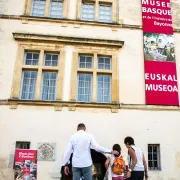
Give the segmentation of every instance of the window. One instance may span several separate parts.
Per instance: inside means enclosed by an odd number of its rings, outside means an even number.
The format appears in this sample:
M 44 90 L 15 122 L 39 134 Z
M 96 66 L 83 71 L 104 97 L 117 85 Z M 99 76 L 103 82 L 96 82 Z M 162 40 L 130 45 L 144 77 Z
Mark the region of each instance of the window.
M 79 73 L 78 76 L 78 98 L 77 98 L 79 102 L 91 102 L 92 100 L 92 76 L 91 74 Z
M 95 17 L 95 11 L 94 4 L 92 3 L 84 3 L 86 2 L 82 3 L 82 7 L 81 18 L 83 20 L 91 21 L 94 21 Z
M 58 54 L 54 54 L 46 53 L 45 56 L 45 66 L 57 66 L 58 64 Z
M 37 72 L 35 71 L 23 71 L 22 84 L 21 99 L 28 100 L 33 100 L 35 97 L 36 82 L 37 76 Z
M 60 18 L 68 18 L 67 16 L 68 14 L 69 0 L 25 0 L 25 8 L 24 15 L 28 16 L 43 17 Z
M 63 1 L 59 0 L 51 0 L 50 16 L 50 17 L 57 18 L 62 18 L 63 16 Z
M 98 22 L 110 23 L 114 22 L 115 23 L 119 23 L 118 4 L 118 0 L 81 0 L 77 0 L 77 7 L 76 18 L 79 19 L 86 21 L 93 21 Z
M 100 4 L 99 7 L 99 21 L 102 22 L 112 22 L 112 5 L 102 4 Z
M 92 56 L 88 56 L 80 55 L 79 58 L 79 68 L 92 68 Z
M 43 76 L 42 91 L 42 98 L 40 99 L 45 100 L 55 100 L 56 98 L 56 83 L 57 73 L 55 72 L 56 73 L 52 72 L 43 72 Z
M 97 102 L 102 103 L 110 103 L 111 101 L 110 94 L 111 96 L 111 76 L 109 75 L 98 75 L 98 87 Z
M 63 49 L 64 45 L 43 44 L 39 43 L 31 42 L 23 42 L 20 46 L 18 53 L 18 57 L 16 61 L 15 74 L 13 84 L 12 93 L 11 97 L 16 99 L 27 100 L 38 100 L 49 101 L 62 100 L 63 85 L 62 87 L 63 82 L 64 70 L 65 50 Z
M 45 12 L 45 7 L 46 1 L 44 0 L 33 0 L 32 11 L 32 16 L 44 16 Z
M 98 60 L 98 67 L 99 69 L 103 69 L 110 70 L 111 68 L 111 59 L 108 57 L 99 57 Z
M 38 65 L 39 57 L 39 53 L 33 52 L 26 52 L 25 55 L 25 64 L 28 65 Z
M 156 144 L 149 144 L 148 147 L 148 164 L 149 170 L 159 170 L 161 169 L 160 162 L 160 145 Z
M 19 149 L 30 149 L 30 142 L 23 142 L 19 141 L 17 142 L 16 143 L 16 148 Z
M 90 102 L 104 103 L 108 103 L 117 102 L 118 100 L 118 87 L 118 81 L 116 81 L 117 76 L 118 77 L 117 73 L 117 69 L 116 62 L 117 64 L 117 59 L 115 55 L 99 55 L 96 53 L 90 54 L 87 49 L 87 54 L 83 54 L 80 49 L 80 52 L 75 55 L 72 56 L 78 58 L 73 59 L 73 65 L 74 71 L 73 69 L 74 75 L 72 72 L 72 79 L 75 79 L 75 75 L 76 77 L 76 89 L 72 88 L 72 93 L 71 99 L 74 99 L 79 102 L 85 102 L 92 103 Z M 75 93 L 77 97 L 72 97 Z M 113 94 L 110 92 L 114 91 L 114 93 Z M 104 53 L 103 51 L 102 54 Z

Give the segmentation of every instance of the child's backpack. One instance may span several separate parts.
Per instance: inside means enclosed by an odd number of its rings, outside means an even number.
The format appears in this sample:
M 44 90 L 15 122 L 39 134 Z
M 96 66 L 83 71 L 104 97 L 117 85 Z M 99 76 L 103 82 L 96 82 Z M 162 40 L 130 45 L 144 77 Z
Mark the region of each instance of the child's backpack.
M 113 162 L 112 170 L 113 174 L 120 175 L 122 175 L 124 173 L 125 167 L 125 161 L 124 161 L 122 156 L 118 157 L 115 157 L 114 164 Z

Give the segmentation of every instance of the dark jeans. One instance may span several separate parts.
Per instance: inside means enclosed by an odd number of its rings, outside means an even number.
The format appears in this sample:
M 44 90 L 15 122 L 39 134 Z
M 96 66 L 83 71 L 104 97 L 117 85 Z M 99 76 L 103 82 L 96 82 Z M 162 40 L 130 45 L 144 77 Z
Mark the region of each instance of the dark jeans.
M 132 171 L 131 176 L 128 180 L 144 180 L 144 171 Z
M 92 166 L 90 166 L 88 167 L 80 168 L 76 167 L 72 167 L 73 179 L 74 180 L 81 180 L 79 179 L 83 176 L 84 179 L 82 180 L 92 180 Z

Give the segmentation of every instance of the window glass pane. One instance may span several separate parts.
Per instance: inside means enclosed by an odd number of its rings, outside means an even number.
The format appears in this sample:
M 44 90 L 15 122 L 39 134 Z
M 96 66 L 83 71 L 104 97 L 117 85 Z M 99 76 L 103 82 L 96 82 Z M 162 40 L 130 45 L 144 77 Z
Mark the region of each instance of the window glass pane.
M 149 168 L 152 168 L 152 161 L 148 161 L 148 164 Z
M 55 100 L 56 94 L 55 95 L 56 91 L 56 81 L 57 73 L 55 72 L 44 72 L 43 75 L 42 89 L 42 93 L 41 98 L 43 100 Z
M 59 55 L 57 54 L 52 54 L 46 53 L 45 56 L 45 64 L 44 62 L 45 66 L 57 66 L 58 64 L 58 59 Z
M 98 82 L 97 98 L 97 102 L 102 103 L 110 103 L 111 101 L 111 76 L 109 75 L 98 75 L 98 80 L 97 84 Z
M 25 65 L 38 65 L 39 57 L 39 53 L 31 52 L 26 52 L 25 55 Z
M 79 68 L 92 68 L 92 57 L 90 56 L 81 56 L 83 55 L 79 56 Z
M 61 0 L 51 0 L 50 16 L 50 17 L 57 18 L 63 18 L 63 1 Z
M 39 17 L 44 16 L 45 10 L 45 2 L 47 1 L 43 0 L 33 0 L 32 9 L 32 16 L 41 16 Z
M 24 71 L 23 73 L 22 82 L 21 95 L 21 99 L 32 100 L 33 100 L 35 96 L 36 82 L 37 76 L 37 72 L 33 71 Z
M 106 57 L 98 57 L 98 69 L 112 70 L 111 69 L 111 59 Z
M 104 22 L 112 22 L 112 6 L 110 5 L 106 5 L 100 4 L 99 9 L 99 21 Z
M 91 102 L 92 100 L 92 75 L 90 74 L 78 74 L 78 89 L 77 100 L 80 102 Z
M 81 18 L 82 20 L 93 21 L 94 19 L 94 4 L 88 3 L 83 3 L 82 6 Z

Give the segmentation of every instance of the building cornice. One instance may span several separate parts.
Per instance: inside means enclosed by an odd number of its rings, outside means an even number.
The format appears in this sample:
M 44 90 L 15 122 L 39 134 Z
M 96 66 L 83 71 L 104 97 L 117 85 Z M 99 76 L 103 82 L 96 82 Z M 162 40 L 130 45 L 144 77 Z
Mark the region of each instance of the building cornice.
M 76 111 L 76 108 L 85 108 L 104 109 L 110 109 L 112 113 L 118 113 L 119 110 L 134 110 L 153 111 L 180 111 L 180 106 L 163 106 L 139 104 L 115 104 L 111 103 L 107 104 L 101 103 L 85 103 L 81 102 L 65 101 L 44 101 L 20 100 L 12 99 L 9 99 L 5 100 L 0 100 L 0 104 L 1 106 L 6 105 L 10 107 L 10 109 L 17 109 L 18 107 L 18 105 L 29 106 L 43 106 L 54 107 L 54 110 L 57 111 L 61 111 L 63 107 L 68 107 L 68 110 L 71 111 Z
M 75 28 L 77 28 L 82 25 L 91 26 L 96 26 L 112 28 L 112 30 L 123 29 L 121 28 L 136 29 L 142 29 L 142 25 L 136 25 L 124 24 L 112 23 L 94 22 L 84 21 L 68 19 L 58 19 L 46 17 L 42 17 L 24 16 L 10 15 L 6 15 L 0 14 L 0 19 L 17 20 L 21 20 L 23 24 L 27 24 L 32 21 L 40 22 L 44 22 L 57 23 L 61 24 L 62 27 L 67 27 L 68 25 L 69 24 L 74 25 Z M 174 32 L 176 33 L 180 33 L 180 29 L 178 28 L 174 28 Z
M 28 41 L 49 42 L 53 42 L 67 44 L 74 44 L 79 45 L 77 44 L 84 45 L 100 46 L 107 47 L 105 46 L 111 47 L 120 48 L 124 45 L 124 41 L 115 40 L 101 39 L 86 38 L 78 37 L 60 36 L 55 35 L 39 34 L 24 33 L 18 32 L 13 32 L 13 36 L 16 41 Z

